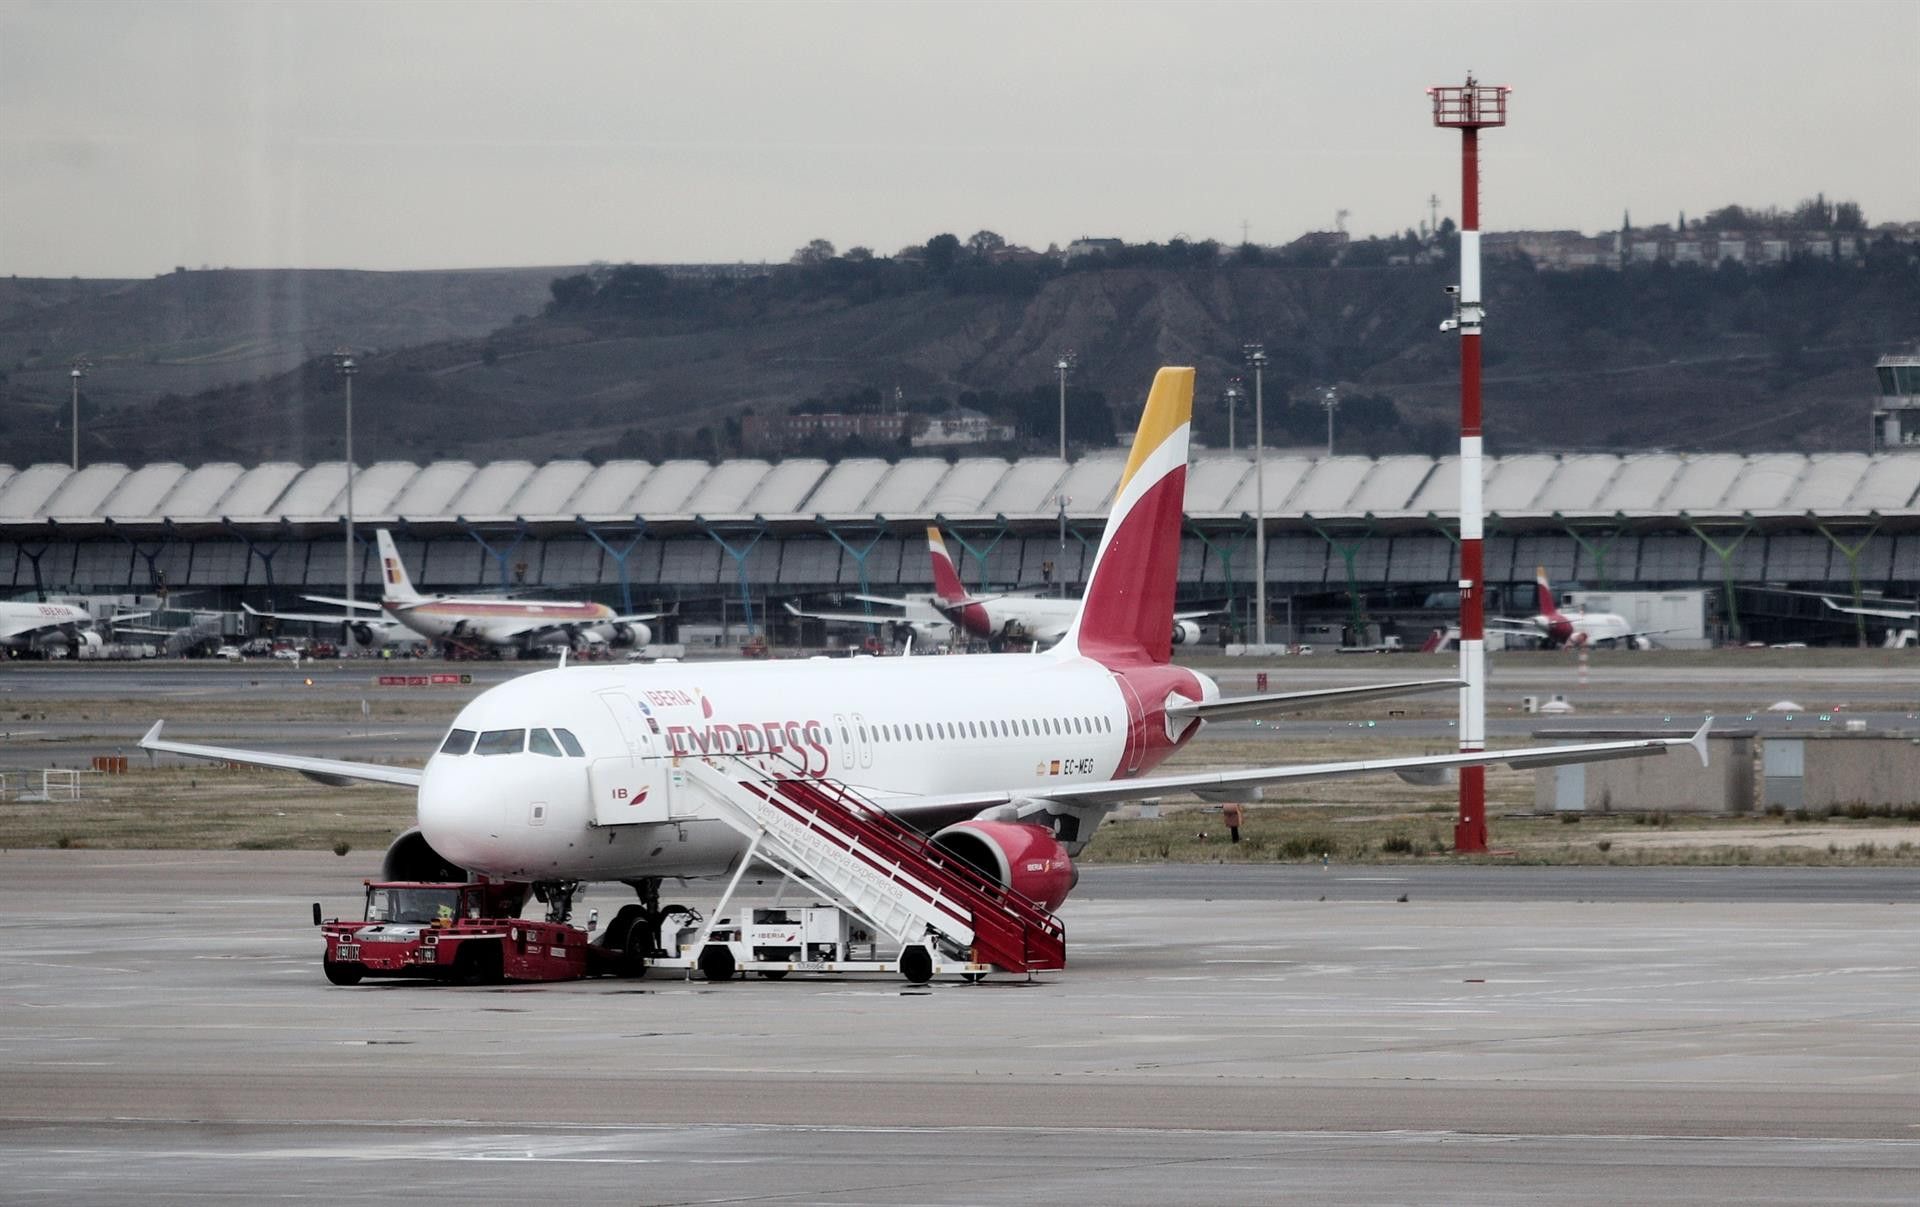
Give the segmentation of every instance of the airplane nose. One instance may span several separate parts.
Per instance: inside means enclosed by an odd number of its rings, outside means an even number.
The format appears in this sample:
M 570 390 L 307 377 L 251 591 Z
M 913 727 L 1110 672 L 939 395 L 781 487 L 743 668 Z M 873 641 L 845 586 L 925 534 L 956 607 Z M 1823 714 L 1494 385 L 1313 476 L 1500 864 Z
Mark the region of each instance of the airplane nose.
M 493 865 L 501 840 L 505 799 L 497 766 L 490 775 L 487 765 L 501 760 L 439 757 L 428 762 L 417 794 L 417 818 L 423 835 L 434 848 L 459 866 L 484 871 Z

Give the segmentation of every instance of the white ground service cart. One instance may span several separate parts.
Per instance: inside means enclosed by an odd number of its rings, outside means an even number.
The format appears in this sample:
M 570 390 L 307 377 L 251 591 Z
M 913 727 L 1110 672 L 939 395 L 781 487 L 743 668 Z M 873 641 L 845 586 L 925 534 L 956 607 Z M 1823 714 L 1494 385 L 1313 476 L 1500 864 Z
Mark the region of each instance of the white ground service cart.
M 777 981 L 792 972 L 827 974 L 895 973 L 918 985 L 938 976 L 958 976 L 967 981 L 981 981 L 993 967 L 943 953 L 936 941 L 912 942 L 894 950 L 864 922 L 837 907 L 826 905 L 794 906 L 776 904 L 746 908 L 743 921 L 732 916 L 717 917 L 703 945 L 700 925 L 681 925 L 678 918 L 668 921 L 673 933 L 663 930 L 660 947 L 677 955 L 650 961 L 653 968 L 685 970 L 690 979 L 696 971 L 709 981 L 724 981 L 747 973 Z

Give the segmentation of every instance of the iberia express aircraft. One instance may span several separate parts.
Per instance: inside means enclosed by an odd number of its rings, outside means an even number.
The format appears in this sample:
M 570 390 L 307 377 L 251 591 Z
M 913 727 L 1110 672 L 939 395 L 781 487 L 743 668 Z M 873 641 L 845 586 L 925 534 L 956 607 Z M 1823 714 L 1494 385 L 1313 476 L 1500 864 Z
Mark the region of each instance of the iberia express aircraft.
M 1522 767 L 1663 754 L 1689 743 L 1704 756 L 1704 729 L 1693 737 L 1158 775 L 1152 771 L 1211 720 L 1279 714 L 1330 702 L 1460 687 L 1456 679 L 1225 698 L 1210 678 L 1169 662 L 1194 380 L 1192 368 L 1162 368 L 1153 384 L 1080 607 L 1061 642 L 1039 655 L 580 666 L 543 670 L 491 688 L 462 708 L 437 752 L 421 770 L 167 741 L 157 723 L 141 743 L 149 750 L 295 770 L 327 782 L 367 781 L 417 786 L 417 823 L 388 850 L 383 874 L 392 879 L 439 879 L 462 871 L 531 884 L 543 900 L 585 881 L 625 881 L 653 900 L 661 878 L 723 876 L 737 867 L 747 843 L 674 779 L 678 762 L 756 756 L 783 761 L 786 774 L 836 780 L 935 837 L 935 843 L 1051 908 L 1072 888 L 1072 860 L 1105 815 L 1122 802 L 1186 791 L 1220 794 L 1305 780 L 1496 763 Z

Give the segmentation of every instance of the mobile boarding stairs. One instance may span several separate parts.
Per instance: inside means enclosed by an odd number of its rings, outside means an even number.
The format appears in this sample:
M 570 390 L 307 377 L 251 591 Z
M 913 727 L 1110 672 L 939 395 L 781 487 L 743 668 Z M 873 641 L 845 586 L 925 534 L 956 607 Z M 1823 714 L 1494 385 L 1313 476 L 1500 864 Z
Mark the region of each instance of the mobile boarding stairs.
M 675 791 L 698 795 L 711 812 L 748 840 L 748 848 L 696 941 L 679 945 L 679 956 L 651 961 L 655 967 L 697 969 L 710 980 L 727 980 L 740 971 L 776 978 L 790 972 L 896 972 L 916 984 L 944 974 L 978 980 L 991 971 L 1022 973 L 1061 969 L 1065 963 L 1065 927 L 1051 912 L 931 844 L 927 837 L 834 780 L 790 777 L 768 769 L 763 756 L 682 757 L 675 771 Z M 826 934 L 811 909 L 753 910 L 747 923 L 724 924 L 724 914 L 746 872 L 757 859 L 823 899 L 855 924 Z M 769 923 L 798 925 L 776 943 L 786 959 L 757 958 Z

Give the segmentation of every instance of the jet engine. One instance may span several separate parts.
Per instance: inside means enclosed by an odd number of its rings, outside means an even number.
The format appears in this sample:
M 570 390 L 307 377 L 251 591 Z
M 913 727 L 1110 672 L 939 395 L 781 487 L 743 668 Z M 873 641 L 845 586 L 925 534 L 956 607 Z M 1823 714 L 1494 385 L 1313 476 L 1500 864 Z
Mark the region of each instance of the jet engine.
M 1197 645 L 1201 639 L 1201 629 L 1197 623 L 1187 620 L 1179 620 L 1174 623 L 1171 638 L 1172 645 Z
M 382 860 L 381 879 L 389 881 L 445 882 L 469 880 L 469 873 L 448 860 L 430 845 L 418 827 L 412 827 L 401 833 L 388 848 Z
M 651 638 L 650 629 L 644 624 L 636 622 L 625 622 L 611 626 L 611 634 L 607 643 L 616 648 L 633 648 L 647 645 Z
M 350 626 L 350 630 L 355 643 L 364 647 L 372 647 L 378 643 L 378 638 L 372 626 L 365 623 L 358 623 Z
M 932 836 L 931 845 L 974 868 L 989 880 L 1013 889 L 1049 910 L 1057 908 L 1077 882 L 1078 872 L 1066 850 L 1050 830 L 1042 826 L 1019 822 L 970 820 L 947 827 Z

